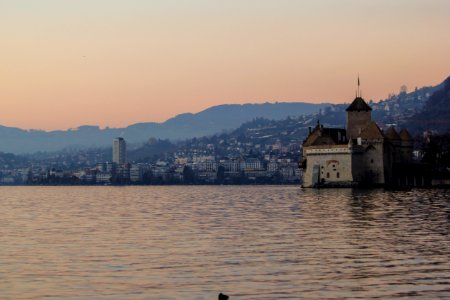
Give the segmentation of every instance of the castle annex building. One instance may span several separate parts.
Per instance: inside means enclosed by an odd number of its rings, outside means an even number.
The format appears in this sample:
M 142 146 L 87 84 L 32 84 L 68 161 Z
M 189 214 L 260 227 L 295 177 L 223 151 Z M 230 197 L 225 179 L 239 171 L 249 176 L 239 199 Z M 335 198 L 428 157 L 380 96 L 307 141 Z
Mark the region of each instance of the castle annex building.
M 346 129 L 334 128 L 325 128 L 319 124 L 311 131 L 303 144 L 303 157 L 301 164 L 303 171 L 303 187 L 340 186 L 351 186 L 364 185 L 373 186 L 396 185 L 400 184 L 400 174 L 403 166 L 411 164 L 413 143 L 411 136 L 405 128 L 398 133 L 392 126 L 384 133 L 371 118 L 371 108 L 359 94 L 357 96 L 347 109 Z

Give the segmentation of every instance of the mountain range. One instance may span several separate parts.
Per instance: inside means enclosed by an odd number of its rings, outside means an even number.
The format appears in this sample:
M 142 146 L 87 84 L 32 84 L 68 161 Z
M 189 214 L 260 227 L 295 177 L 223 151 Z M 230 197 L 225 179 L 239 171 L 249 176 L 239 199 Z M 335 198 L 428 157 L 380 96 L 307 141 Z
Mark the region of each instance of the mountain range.
M 414 132 L 422 132 L 426 130 L 432 130 L 441 133 L 448 133 L 450 130 L 450 76 L 439 86 L 441 87 L 431 95 L 423 109 L 405 121 L 405 126 Z
M 125 138 L 128 143 L 140 143 L 146 141 L 150 138 L 177 140 L 199 137 L 230 131 L 237 128 L 244 123 L 257 118 L 264 118 L 278 120 L 291 116 L 295 116 L 318 113 L 322 109 L 331 105 L 327 103 L 317 104 L 298 102 L 293 103 L 234 104 L 214 106 L 195 114 L 191 113 L 180 114 L 162 123 L 150 122 L 134 124 L 124 128 L 106 128 L 102 129 L 97 126 L 81 126 L 75 129 L 50 131 L 34 130 L 25 130 L 12 127 L 0 126 L 0 152 L 20 154 L 40 152 L 58 151 L 62 149 L 100 147 L 107 147 L 111 145 L 113 138 L 120 136 Z
M 209 136 L 222 133 L 231 133 L 242 125 L 259 118 L 276 121 L 282 121 L 289 117 L 301 118 L 296 121 L 298 129 L 295 134 L 305 134 L 307 127 L 312 126 L 319 120 L 326 126 L 337 127 L 345 127 L 345 110 L 348 104 L 332 104 L 326 103 L 316 104 L 299 102 L 293 103 L 280 103 L 249 104 L 233 104 L 214 106 L 195 114 L 189 113 L 181 114 L 162 123 L 150 122 L 134 124 L 124 128 L 106 128 L 102 129 L 97 126 L 81 126 L 75 129 L 51 131 L 31 130 L 24 130 L 17 128 L 0 126 L 0 152 L 20 154 L 94 148 L 110 147 L 113 138 L 120 136 L 124 137 L 129 144 L 135 144 L 137 148 L 151 138 L 179 141 L 197 137 Z M 381 127 L 394 126 L 408 128 L 414 135 L 428 129 L 440 132 L 450 131 L 450 77 L 439 85 L 417 89 L 409 93 L 403 92 L 378 102 L 369 102 L 373 110 L 373 118 Z M 270 133 L 264 134 L 260 132 L 261 136 L 270 135 L 273 139 L 276 135 L 277 130 L 286 131 L 282 128 L 287 124 L 274 122 L 275 126 Z

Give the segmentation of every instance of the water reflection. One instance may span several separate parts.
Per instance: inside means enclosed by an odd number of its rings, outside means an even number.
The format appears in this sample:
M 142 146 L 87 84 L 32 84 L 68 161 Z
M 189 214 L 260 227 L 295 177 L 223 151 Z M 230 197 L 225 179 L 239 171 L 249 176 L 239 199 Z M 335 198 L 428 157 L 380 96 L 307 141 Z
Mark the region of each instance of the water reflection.
M 232 299 L 278 299 L 283 298 L 326 299 L 391 297 L 450 298 L 449 192 L 444 190 L 414 190 L 406 192 L 386 192 L 382 190 L 302 190 L 297 187 L 258 187 L 37 187 L 0 187 L 0 207 L 3 214 L 0 224 L 0 287 L 2 298 L 23 299 L 49 298 L 84 299 L 215 299 L 220 291 Z

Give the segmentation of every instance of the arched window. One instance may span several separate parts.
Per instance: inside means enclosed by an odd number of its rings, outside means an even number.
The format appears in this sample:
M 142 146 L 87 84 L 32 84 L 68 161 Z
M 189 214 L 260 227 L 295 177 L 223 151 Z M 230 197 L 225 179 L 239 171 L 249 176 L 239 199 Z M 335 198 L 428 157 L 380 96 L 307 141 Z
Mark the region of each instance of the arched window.
M 338 178 L 340 178 L 340 173 L 338 171 L 336 174 L 337 179 Z
M 329 178 L 330 178 L 330 174 L 331 173 L 327 172 L 326 177 Z

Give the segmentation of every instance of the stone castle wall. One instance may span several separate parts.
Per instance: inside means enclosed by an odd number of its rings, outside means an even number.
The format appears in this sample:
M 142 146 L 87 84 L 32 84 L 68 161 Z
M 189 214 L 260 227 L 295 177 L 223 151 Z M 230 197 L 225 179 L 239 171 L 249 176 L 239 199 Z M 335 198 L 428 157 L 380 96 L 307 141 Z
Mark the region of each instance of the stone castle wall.
M 318 148 L 308 147 L 304 149 L 307 156 L 307 166 L 303 176 L 303 187 L 312 187 L 319 182 L 325 185 L 327 182 L 340 183 L 353 182 L 352 174 L 351 159 L 351 150 L 346 146 L 342 147 Z
M 374 141 L 369 141 L 367 146 L 365 147 L 363 157 L 363 176 L 360 182 L 365 183 L 376 185 L 381 185 L 385 183 L 384 157 L 383 140 L 372 140 Z
M 353 139 L 357 137 L 361 132 L 371 121 L 371 112 L 369 111 L 351 111 L 347 112 L 347 122 L 346 126 L 347 130 L 347 136 L 349 139 L 353 138 Z

